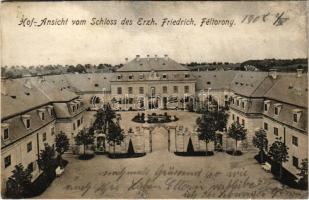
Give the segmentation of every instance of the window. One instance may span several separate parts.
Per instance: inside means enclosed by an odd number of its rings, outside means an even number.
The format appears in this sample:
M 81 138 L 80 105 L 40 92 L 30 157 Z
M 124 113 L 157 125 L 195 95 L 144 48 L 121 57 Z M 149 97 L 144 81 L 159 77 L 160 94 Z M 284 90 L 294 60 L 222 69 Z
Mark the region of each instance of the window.
M 34 165 L 32 161 L 30 164 L 29 162 L 28 168 L 31 174 L 34 170 Z
M 122 94 L 122 89 L 123 88 L 119 87 L 117 89 L 117 94 Z
M 144 78 L 144 74 L 139 74 L 139 79 L 143 79 Z
M 168 93 L 167 92 L 167 86 L 163 86 L 162 89 L 164 94 Z
M 5 128 L 4 131 L 3 139 L 5 140 L 9 138 L 9 129 L 7 128 Z
M 189 86 L 184 86 L 184 91 L 185 93 L 189 93 Z
M 264 102 L 264 111 L 267 112 L 269 110 L 270 102 L 271 101 L 267 100 L 265 101 Z
M 11 155 L 7 156 L 4 158 L 4 162 L 5 168 L 6 168 L 11 165 L 11 156 L 9 156 Z
M 80 120 L 81 125 L 83 122 L 83 115 Z
M 132 87 L 128 87 L 128 92 L 129 94 L 133 94 L 133 88 Z
M 240 120 L 238 116 L 237 117 L 237 121 L 239 124 L 239 120 Z
M 121 80 L 122 76 L 120 75 L 118 75 L 117 78 L 119 80 Z
M 233 97 L 232 100 L 232 104 L 235 104 L 235 101 Z
M 163 74 L 162 77 L 163 79 L 167 79 L 167 74 Z
M 265 121 L 264 124 L 264 130 L 268 130 L 268 125 Z
M 233 113 L 232 115 L 232 119 L 234 122 L 235 118 L 235 115 Z
M 72 108 L 73 112 L 75 112 L 75 106 L 74 104 Z
M 245 126 L 245 121 L 246 120 L 242 119 L 242 125 Z
M 208 80 L 207 85 L 210 85 L 212 83 L 209 81 Z
M 151 87 L 151 96 L 155 96 L 155 87 Z
M 80 120 L 77 120 L 77 127 L 79 127 L 81 123 L 80 124 Z
M 189 78 L 191 76 L 189 74 L 185 74 L 185 78 Z
M 27 152 L 30 152 L 32 149 L 32 142 L 28 142 L 30 143 L 27 143 Z
M 268 107 L 267 104 L 264 104 L 264 111 L 268 111 Z
M 144 94 L 144 87 L 139 87 L 139 94 Z
M 51 135 L 54 135 L 55 133 L 55 127 L 52 127 L 51 130 Z
M 243 102 L 241 102 L 241 107 L 244 108 L 245 108 L 245 103 Z
M 43 132 L 42 139 L 43 142 L 46 141 L 47 137 L 46 139 L 46 131 L 44 134 Z
M 43 111 L 41 114 L 41 120 L 45 120 L 45 113 Z
M 279 108 L 277 107 L 275 107 L 275 115 L 279 115 Z
M 133 79 L 133 75 L 129 75 L 129 79 L 132 80 Z
M 298 138 L 294 136 L 292 136 L 292 144 L 296 146 L 298 146 Z
M 236 100 L 236 105 L 239 106 L 239 100 Z
M 294 165 L 297 169 L 298 167 L 298 158 L 294 156 L 291 158 L 293 158 L 292 163 L 293 161 L 293 167 Z
M 298 117 L 296 113 L 294 113 L 293 116 L 293 122 L 297 122 L 296 123 L 298 122 Z
M 26 128 L 29 129 L 31 125 L 31 123 L 30 119 L 26 119 Z
M 173 89 L 174 93 L 178 93 L 178 86 L 174 86 Z
M 73 124 L 73 130 L 77 129 L 76 128 L 76 124 L 74 122 Z
M 276 103 L 278 104 L 274 104 L 274 114 L 278 116 L 280 112 L 282 105 L 283 104 Z
M 78 111 L 79 108 L 79 104 L 77 103 L 76 108 Z
M 100 85 L 96 83 L 96 84 L 93 85 L 96 87 L 98 87 Z
M 278 136 L 278 128 L 276 127 L 274 127 L 274 135 Z

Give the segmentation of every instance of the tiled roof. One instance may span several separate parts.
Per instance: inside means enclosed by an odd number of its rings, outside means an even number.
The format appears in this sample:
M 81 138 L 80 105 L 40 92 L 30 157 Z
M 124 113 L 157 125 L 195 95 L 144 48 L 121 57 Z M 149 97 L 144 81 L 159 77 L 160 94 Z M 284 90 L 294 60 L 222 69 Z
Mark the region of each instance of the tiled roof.
M 45 120 L 41 120 L 38 114 L 38 112 L 36 109 L 27 113 L 27 115 L 30 115 L 31 123 L 30 129 L 26 129 L 22 119 L 21 116 L 16 116 L 9 119 L 4 122 L 9 124 L 9 138 L 5 140 L 1 136 L 1 148 L 12 143 L 25 136 L 26 136 L 36 130 L 51 122 L 55 120 L 54 116 L 49 115 L 46 111 L 45 114 Z
M 231 81 L 232 81 L 236 74 L 236 71 L 204 71 L 202 72 L 191 72 L 196 78 L 196 90 L 198 91 L 204 89 L 210 88 L 215 89 L 229 89 Z
M 125 65 L 116 71 L 120 72 L 124 72 L 137 71 L 142 72 L 155 70 L 156 71 L 189 71 L 189 69 L 181 65 L 172 59 L 170 58 L 136 58 L 131 61 L 125 64 L 123 64 Z
M 231 83 L 231 90 L 235 92 L 236 94 L 241 95 L 248 97 L 263 97 L 263 96 L 271 86 L 273 82 L 268 76 L 268 72 L 259 72 L 239 71 L 234 78 Z
M 289 74 L 281 75 L 277 76 L 277 78 L 276 82 L 272 88 L 265 94 L 265 97 L 268 98 L 284 102 L 291 104 L 296 105 L 307 108 L 308 106 L 308 80 L 307 73 L 302 75 L 301 77 L 297 77 L 295 73 L 291 74 Z
M 59 90 L 56 86 L 49 82 L 36 77 L 30 77 L 32 78 L 10 79 L 6 80 L 2 82 L 1 86 L 2 91 L 1 100 L 1 117 L 2 119 L 31 109 L 48 103 L 54 101 L 68 101 L 77 97 L 77 95 L 70 91 L 66 90 Z

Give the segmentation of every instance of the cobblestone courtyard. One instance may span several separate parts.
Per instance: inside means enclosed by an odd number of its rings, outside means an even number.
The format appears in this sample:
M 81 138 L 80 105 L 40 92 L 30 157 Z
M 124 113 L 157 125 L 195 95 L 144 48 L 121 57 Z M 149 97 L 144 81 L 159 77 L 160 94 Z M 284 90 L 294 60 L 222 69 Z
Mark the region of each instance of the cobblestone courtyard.
M 307 192 L 282 186 L 279 182 L 273 179 L 273 175 L 265 172 L 253 157 L 258 151 L 250 149 L 241 156 L 232 156 L 222 152 L 215 152 L 215 155 L 210 157 L 182 157 L 176 156 L 166 150 L 162 150 L 149 153 L 145 157 L 126 159 L 110 159 L 104 155 L 96 155 L 92 160 L 80 160 L 70 154 L 65 154 L 65 159 L 69 161 L 64 173 L 61 177 L 55 179 L 51 186 L 38 198 L 307 198 Z M 187 112 L 182 112 L 177 114 L 180 119 L 179 124 L 183 118 L 188 123 L 183 126 L 195 124 L 195 115 L 188 114 Z M 87 120 L 89 120 L 94 112 L 88 112 Z M 131 119 L 127 117 L 121 121 L 127 121 Z

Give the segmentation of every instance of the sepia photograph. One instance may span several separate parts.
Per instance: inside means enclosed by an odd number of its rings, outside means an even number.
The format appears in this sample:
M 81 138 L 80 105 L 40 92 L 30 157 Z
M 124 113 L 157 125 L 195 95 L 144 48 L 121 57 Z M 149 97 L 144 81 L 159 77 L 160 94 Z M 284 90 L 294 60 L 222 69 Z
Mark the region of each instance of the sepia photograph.
M 308 1 L 85 1 L 2 1 L 0 5 L 1 119 L 1 198 L 6 199 L 263 199 L 308 199 Z

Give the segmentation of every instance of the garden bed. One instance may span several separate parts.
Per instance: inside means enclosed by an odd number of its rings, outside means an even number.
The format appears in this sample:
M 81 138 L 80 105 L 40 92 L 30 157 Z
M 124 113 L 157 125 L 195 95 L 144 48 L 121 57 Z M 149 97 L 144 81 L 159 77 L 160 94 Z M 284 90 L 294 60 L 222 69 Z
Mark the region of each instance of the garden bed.
M 126 153 L 118 153 L 114 154 L 112 153 L 108 153 L 108 157 L 112 159 L 128 158 L 135 158 L 142 157 L 146 155 L 146 153 L 136 153 L 132 154 Z
M 168 115 L 166 112 L 164 114 L 160 114 L 152 113 L 150 116 L 148 113 L 147 118 L 147 120 L 144 119 L 146 118 L 144 113 L 141 114 L 139 113 L 131 120 L 138 123 L 145 123 L 147 121 L 149 123 L 167 123 L 176 121 L 180 120 L 175 116 Z
M 198 151 L 196 152 L 174 152 L 175 155 L 180 156 L 186 156 L 184 157 L 189 156 L 213 156 L 214 154 L 214 152 L 212 151 L 205 152 L 203 151 Z
M 241 156 L 243 153 L 241 151 L 237 150 L 238 151 L 229 150 L 225 152 L 229 154 L 229 155 L 236 156 Z

